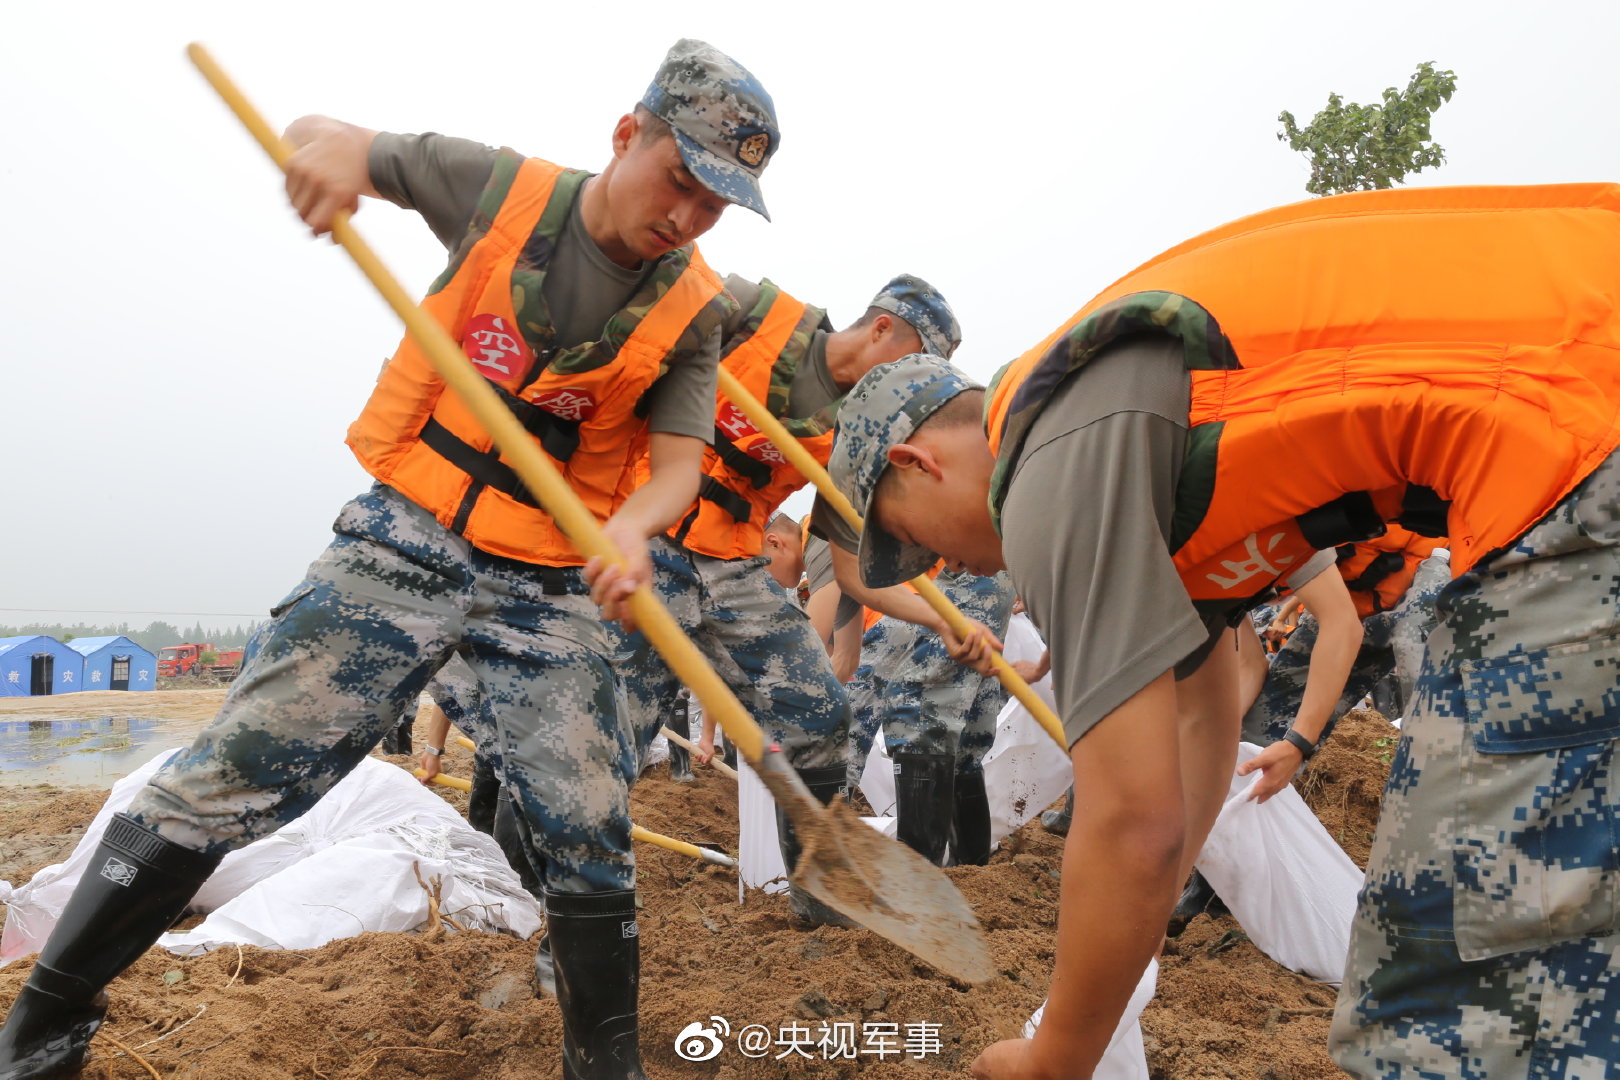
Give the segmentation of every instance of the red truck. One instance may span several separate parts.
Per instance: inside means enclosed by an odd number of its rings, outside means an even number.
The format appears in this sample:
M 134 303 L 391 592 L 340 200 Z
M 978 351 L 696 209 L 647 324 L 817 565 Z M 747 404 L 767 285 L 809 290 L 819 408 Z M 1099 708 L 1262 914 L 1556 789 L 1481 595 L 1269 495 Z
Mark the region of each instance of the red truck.
M 206 674 L 227 678 L 234 677 L 242 663 L 243 651 L 239 649 L 220 651 L 212 643 L 187 643 L 164 648 L 160 652 L 157 666 L 159 675 L 169 677 Z

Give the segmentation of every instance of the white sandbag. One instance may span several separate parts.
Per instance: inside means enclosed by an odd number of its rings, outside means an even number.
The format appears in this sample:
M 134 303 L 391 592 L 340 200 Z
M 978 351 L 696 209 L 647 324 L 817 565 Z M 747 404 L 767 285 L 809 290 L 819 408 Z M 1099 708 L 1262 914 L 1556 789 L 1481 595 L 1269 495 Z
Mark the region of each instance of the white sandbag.
M 737 763 L 738 781 L 739 845 L 739 903 L 744 902 L 747 888 L 762 889 L 771 893 L 786 891 L 788 884 L 778 842 L 774 802 L 763 783 L 740 755 Z
M 769 893 L 785 891 L 788 886 L 785 867 L 781 855 L 776 824 L 775 805 L 763 783 L 745 761 L 738 760 L 739 849 L 739 903 L 745 902 L 747 889 L 762 889 Z M 894 838 L 896 823 L 895 818 L 881 815 L 861 818 L 866 824 L 888 837 Z
M 1364 877 L 1290 785 L 1262 805 L 1246 796 L 1261 776 L 1233 776 L 1228 797 L 1195 864 L 1258 948 L 1284 967 L 1334 985 L 1342 979 L 1358 892 Z M 1258 746 L 1242 742 L 1238 757 L 1240 763 L 1261 752 Z
M 272 835 L 229 854 L 195 898 L 191 910 L 217 913 L 186 935 L 168 935 L 159 943 L 185 951 L 233 942 L 305 949 L 368 930 L 409 929 L 426 921 L 426 898 L 412 871 L 412 862 L 420 863 L 424 879 L 441 876 L 445 911 L 456 912 L 461 925 L 528 936 L 540 928 L 540 906 L 524 890 L 493 840 L 471 829 L 460 814 L 403 770 L 373 758 L 366 758 L 306 814 Z M 160 755 L 117 784 L 69 860 L 41 871 L 9 899 L 5 932 L 0 938 L 0 965 L 40 949 L 90 860 L 112 815 L 123 810 L 174 750 Z M 314 915 L 316 904 L 343 908 L 347 914 Z M 420 911 L 414 923 L 399 925 L 405 911 Z
M 1139 1017 L 1155 993 L 1158 970 L 1157 960 L 1152 958 L 1132 994 L 1101 1060 L 1091 1075 L 1092 1080 L 1150 1080 Z M 1044 1001 L 1023 1028 L 1023 1038 L 1033 1038 L 1042 1020 L 1046 1005 Z
M 895 812 L 896 792 L 892 758 L 888 755 L 883 732 L 880 727 L 875 734 L 873 743 L 864 765 L 860 782 L 861 791 L 874 813 L 879 816 L 891 815 Z
M 995 740 L 984 761 L 993 842 L 998 843 L 1063 796 L 1073 782 L 1072 762 L 1029 711 L 1015 699 L 1009 697 L 998 716 Z M 1009 621 L 1004 656 L 1011 662 L 1038 662 L 1046 648 L 1028 616 L 1019 612 Z M 1056 706 L 1050 673 L 1031 685 L 1038 696 L 1055 712 Z

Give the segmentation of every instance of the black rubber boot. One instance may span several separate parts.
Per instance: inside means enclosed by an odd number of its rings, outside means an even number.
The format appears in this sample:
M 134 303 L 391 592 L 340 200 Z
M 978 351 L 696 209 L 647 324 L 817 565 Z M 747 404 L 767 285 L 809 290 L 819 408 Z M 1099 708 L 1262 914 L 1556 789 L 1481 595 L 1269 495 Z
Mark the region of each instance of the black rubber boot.
M 853 922 L 790 881 L 789 904 L 791 912 L 813 925 L 853 926 Z M 842 764 L 815 768 L 798 770 L 800 777 L 817 801 L 825 806 L 843 795 L 848 768 Z M 779 843 L 785 869 L 790 878 L 799 861 L 801 847 L 785 813 L 778 806 L 776 813 Z
M 1172 938 L 1179 937 L 1189 923 L 1200 914 L 1207 913 L 1213 916 L 1226 915 L 1230 912 L 1201 873 L 1194 869 L 1167 925 L 1166 936 Z
M 182 847 L 144 829 L 125 814 L 114 815 L 99 846 L 10 1011 L 0 1035 L 0 1080 L 29 1080 L 66 1075 L 82 1067 L 91 1039 L 103 1020 L 107 1005 L 104 987 L 144 953 L 173 924 L 222 858 Z
M 506 788 L 502 786 L 498 791 L 492 834 L 508 863 L 517 874 L 524 889 L 543 904 L 546 898 L 541 877 L 542 857 L 532 846 L 532 835 L 525 820 L 515 810 Z M 536 987 L 538 993 L 555 997 L 557 993 L 554 962 L 551 951 L 549 929 L 541 938 L 534 961 Z
M 1074 789 L 1072 785 L 1068 791 L 1066 803 L 1061 810 L 1048 810 L 1042 813 L 1040 818 L 1042 826 L 1056 835 L 1066 836 L 1071 824 L 1074 801 Z
M 498 812 L 501 787 L 499 777 L 483 756 L 476 756 L 468 799 L 467 818 L 469 825 L 476 830 L 493 837 L 495 833 L 495 820 Z
M 896 837 L 937 866 L 943 866 L 955 809 L 954 798 L 955 762 L 951 754 L 901 751 L 892 755 L 896 772 Z
M 991 853 L 991 822 L 984 773 L 978 772 L 971 774 L 956 774 L 954 782 L 954 811 L 953 830 L 950 841 L 952 864 L 986 866 Z
M 690 751 L 668 739 L 670 780 L 680 783 L 689 783 L 695 780 L 692 770 Z M 692 742 L 689 720 L 689 706 L 686 698 L 677 698 L 670 712 L 667 726 L 678 735 Z
M 526 890 L 539 901 L 545 898 L 537 861 L 540 857 L 533 847 L 531 833 L 521 815 L 516 812 L 506 788 L 501 787 L 497 798 L 492 835 Z
M 412 749 L 412 732 L 415 716 L 414 709 L 407 709 L 396 724 L 385 733 L 378 748 L 386 755 L 410 754 Z
M 647 1080 L 640 1060 L 638 1026 L 639 942 L 634 889 L 582 894 L 546 893 L 547 935 L 555 959 L 557 995 L 563 1021 L 563 1080 Z

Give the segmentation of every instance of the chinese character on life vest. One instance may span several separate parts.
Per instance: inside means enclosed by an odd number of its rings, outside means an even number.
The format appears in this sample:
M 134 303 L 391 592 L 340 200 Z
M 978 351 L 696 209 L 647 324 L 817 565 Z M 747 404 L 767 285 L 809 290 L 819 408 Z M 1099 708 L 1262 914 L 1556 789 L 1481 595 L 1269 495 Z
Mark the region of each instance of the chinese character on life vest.
M 786 464 L 786 458 L 776 446 L 767 440 L 762 439 L 746 448 L 745 452 L 757 460 L 773 465 Z
M 467 355 L 474 364 L 486 369 L 486 374 L 509 376 L 520 369 L 524 354 L 524 347 L 501 317 L 479 313 L 468 322 L 462 344 Z
M 1269 537 L 1266 546 L 1266 554 L 1261 554 L 1257 534 L 1252 534 L 1244 541 L 1246 558 L 1242 561 L 1222 560 L 1221 565 L 1233 576 L 1227 577 L 1213 573 L 1206 575 L 1210 581 L 1224 590 L 1231 590 L 1259 575 L 1265 575 L 1268 581 L 1280 575 L 1281 571 L 1295 561 L 1293 556 L 1278 558 L 1274 566 L 1265 556 L 1273 551 L 1286 535 L 1280 532 Z
M 588 420 L 595 413 L 597 404 L 591 396 L 574 387 L 565 387 L 543 394 L 538 394 L 531 398 L 533 404 L 567 420 L 581 422 Z
M 741 411 L 729 402 L 724 402 L 719 411 L 715 425 L 733 440 L 739 440 L 745 437 L 759 434 L 758 430 Z

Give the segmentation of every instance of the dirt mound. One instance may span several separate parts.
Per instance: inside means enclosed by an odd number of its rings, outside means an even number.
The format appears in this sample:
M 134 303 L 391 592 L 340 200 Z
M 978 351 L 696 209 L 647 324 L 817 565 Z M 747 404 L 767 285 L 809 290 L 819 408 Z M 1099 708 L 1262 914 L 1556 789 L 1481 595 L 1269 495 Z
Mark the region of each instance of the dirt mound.
M 1253 946 L 1233 918 L 1200 915 L 1162 952 L 1157 996 L 1144 1012 L 1141 1023 L 1152 1077 L 1185 1080 L 1208 1078 L 1253 1078 L 1260 1080 L 1313 1080 L 1346 1075 L 1329 1060 L 1325 1047 L 1336 989 L 1282 969 Z
M 781 1076 L 925 1080 L 962 1076 L 974 1055 L 990 1042 L 1015 1035 L 1044 997 L 1052 962 L 1063 844 L 1035 823 L 1008 838 L 989 866 L 947 871 L 978 914 L 1000 975 L 982 987 L 958 984 L 866 931 L 798 925 L 783 898 L 753 894 L 739 907 L 735 874 L 652 846 L 638 846 L 643 968 L 641 995 L 643 1050 L 650 1076 L 751 1080 Z M 226 949 L 186 961 L 152 951 L 114 983 L 108 1033 L 150 1061 L 166 1080 L 440 1077 L 455 1080 L 557 1077 L 560 1023 L 555 1002 L 531 993 L 532 944 L 492 934 L 371 934 L 300 953 Z M 1340 1075 L 1324 1053 L 1334 990 L 1282 969 L 1255 949 L 1232 919 L 1197 918 L 1161 958 L 1159 993 L 1142 1018 L 1152 1075 L 1157 1078 L 1245 1077 L 1303 1080 Z M 1300 782 L 1309 801 L 1358 862 L 1364 861 L 1393 732 L 1377 714 L 1352 713 Z M 636 821 L 654 831 L 737 849 L 734 784 L 701 767 L 695 784 L 674 785 L 661 765 L 644 777 L 632 798 Z M 0 832 L 13 842 L 54 829 L 64 853 L 99 804 L 101 793 L 29 789 L 0 799 Z M 695 1021 L 713 1027 L 712 1017 L 723 1017 L 731 1034 L 714 1060 L 688 1062 L 675 1054 L 676 1035 Z M 150 1074 L 103 1039 L 89 1076 L 130 1080 Z M 0 1002 L 9 1001 L 27 973 L 27 961 L 0 971 Z M 445 759 L 447 773 L 469 776 L 472 755 L 453 746 Z M 748 1025 L 766 1040 L 747 1057 L 737 1043 Z M 435 787 L 450 803 L 465 806 L 462 793 Z
M 1346 713 L 1296 784 L 1306 802 L 1328 830 L 1359 867 L 1365 868 L 1378 820 L 1382 793 L 1399 733 L 1380 713 L 1367 708 Z
M 89 789 L 59 789 L 46 784 L 29 787 L 0 788 L 0 879 L 21 885 L 40 869 L 66 858 L 105 799 L 105 792 Z

